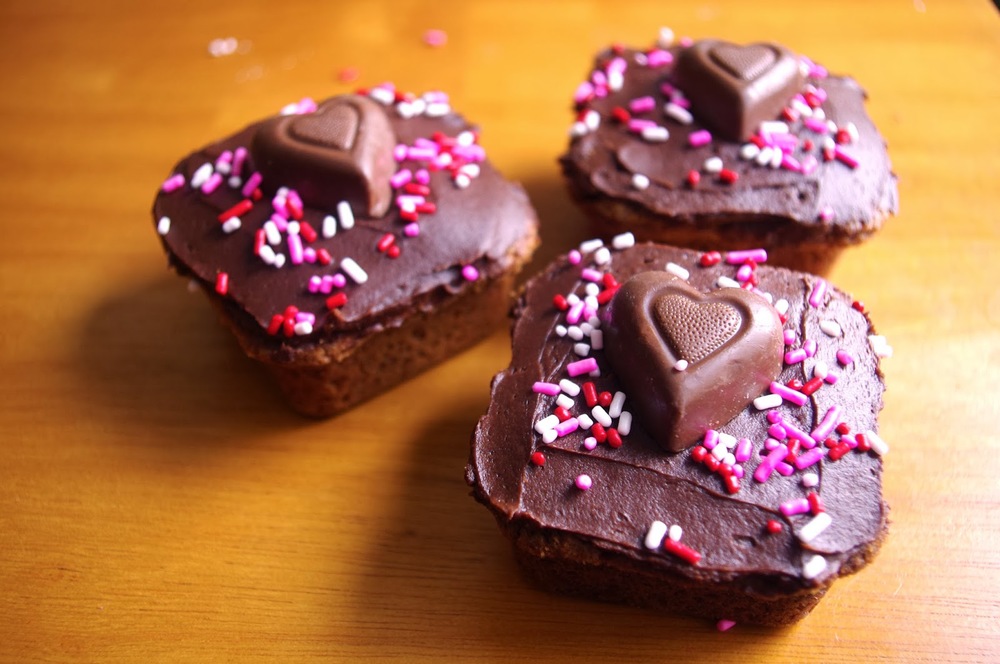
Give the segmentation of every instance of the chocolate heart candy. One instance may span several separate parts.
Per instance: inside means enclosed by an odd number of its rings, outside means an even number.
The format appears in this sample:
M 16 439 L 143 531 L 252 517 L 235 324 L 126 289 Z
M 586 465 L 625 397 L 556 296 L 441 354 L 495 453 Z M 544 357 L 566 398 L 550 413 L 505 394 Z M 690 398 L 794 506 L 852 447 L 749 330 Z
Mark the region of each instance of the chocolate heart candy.
M 282 116 L 260 125 L 250 146 L 255 165 L 264 177 L 264 184 L 272 190 L 282 186 L 295 188 L 306 205 L 333 210 L 340 201 L 348 200 L 356 214 L 379 218 L 388 210 L 392 200 L 390 181 L 395 169 L 393 154 L 396 138 L 383 107 L 366 97 L 347 95 L 330 99 L 308 114 Z
M 603 325 L 606 357 L 627 390 L 628 399 L 634 404 L 642 426 L 663 448 L 676 453 L 696 443 L 708 429 L 726 424 L 765 390 L 782 369 L 783 334 L 779 314 L 761 297 L 738 288 L 723 288 L 705 295 L 667 272 L 643 272 L 629 279 L 616 293 L 606 311 Z
M 787 49 L 777 44 L 761 43 L 742 46 L 714 40 L 697 41 L 679 53 L 674 73 L 675 82 L 692 103 L 692 110 L 697 117 L 721 137 L 734 141 L 747 139 L 755 133 L 761 122 L 776 119 L 792 97 L 801 90 L 804 80 L 798 58 Z

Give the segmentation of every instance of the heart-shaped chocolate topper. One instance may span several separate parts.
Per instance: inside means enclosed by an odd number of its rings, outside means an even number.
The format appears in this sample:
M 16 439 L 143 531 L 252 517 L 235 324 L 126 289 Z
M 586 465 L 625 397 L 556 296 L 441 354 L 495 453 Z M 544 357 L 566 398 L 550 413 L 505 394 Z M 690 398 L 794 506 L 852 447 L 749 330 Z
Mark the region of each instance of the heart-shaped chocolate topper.
M 605 355 L 634 405 L 641 425 L 664 448 L 675 453 L 695 444 L 708 429 L 725 425 L 765 390 L 782 370 L 783 330 L 777 311 L 760 296 L 737 288 L 723 288 L 704 295 L 685 282 L 665 272 L 643 272 L 629 279 L 615 294 L 604 314 Z M 684 369 L 677 368 L 679 359 L 688 363 Z
M 743 46 L 714 40 L 701 40 L 679 52 L 674 72 L 675 82 L 692 103 L 692 110 L 697 117 L 722 138 L 735 141 L 746 140 L 755 133 L 761 122 L 776 119 L 792 97 L 801 90 L 804 79 L 798 58 L 787 49 L 777 44 L 762 43 Z
M 264 185 L 272 191 L 282 186 L 294 188 L 307 205 L 332 211 L 340 201 L 348 201 L 358 216 L 378 217 L 385 214 L 392 201 L 391 177 L 396 169 L 393 154 L 396 138 L 386 112 L 381 105 L 365 97 L 353 95 L 346 95 L 323 101 L 313 113 L 278 117 L 261 124 L 254 137 L 251 148 L 255 166 L 264 177 Z

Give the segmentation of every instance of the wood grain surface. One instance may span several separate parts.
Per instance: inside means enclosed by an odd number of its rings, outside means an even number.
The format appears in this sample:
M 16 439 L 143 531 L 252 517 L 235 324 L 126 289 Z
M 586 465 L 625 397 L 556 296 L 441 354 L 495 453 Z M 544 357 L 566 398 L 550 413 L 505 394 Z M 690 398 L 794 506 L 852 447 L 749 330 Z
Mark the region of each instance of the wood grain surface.
M 1000 662 L 1000 397 L 1000 230 L 1000 16 L 988 0 L 605 2 L 525 0 L 486 2 L 175 1 L 155 3 L 8 0 L 0 5 L 0 295 L 0 661 L 493 661 Z M 317 423 L 294 416 L 216 322 L 206 302 L 168 270 L 148 213 L 155 191 L 179 156 L 303 96 L 322 97 L 390 79 L 408 90 L 446 89 L 456 107 L 483 127 L 482 143 L 503 173 L 524 183 L 543 220 L 543 244 L 532 270 L 587 236 L 555 166 L 572 118 L 568 102 L 596 50 L 611 43 L 649 45 L 664 24 L 693 37 L 778 41 L 862 82 L 870 94 L 869 111 L 887 139 L 900 182 L 901 211 L 875 240 L 845 255 L 831 279 L 864 301 L 896 352 L 884 365 L 889 390 L 880 426 L 888 444 L 884 492 L 893 509 L 891 536 L 874 565 L 838 583 L 810 617 L 792 629 L 772 630 L 739 625 L 725 634 L 700 621 L 547 595 L 526 584 L 488 513 L 470 498 L 463 477 L 470 432 L 487 404 L 490 377 L 510 359 L 506 329 L 439 367 L 340 417 Z M 238 39 L 235 54 L 212 58 L 208 44 L 225 36 Z M 446 32 L 446 45 L 428 47 L 423 34 L 432 27 Z M 355 67 L 357 82 L 339 80 Z

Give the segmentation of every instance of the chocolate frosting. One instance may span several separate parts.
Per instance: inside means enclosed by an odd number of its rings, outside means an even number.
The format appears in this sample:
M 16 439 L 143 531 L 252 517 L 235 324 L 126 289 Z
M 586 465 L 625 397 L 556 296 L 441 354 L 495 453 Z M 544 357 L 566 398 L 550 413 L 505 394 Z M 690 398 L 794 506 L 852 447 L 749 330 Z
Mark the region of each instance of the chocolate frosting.
M 321 231 L 326 216 L 339 214 L 334 207 L 305 200 L 302 218 L 319 235 L 308 247 L 329 252 L 332 263 L 310 262 L 273 267 L 255 255 L 255 235 L 274 212 L 267 195 L 239 215 L 241 227 L 230 234 L 220 229 L 219 215 L 245 200 L 240 188 L 224 183 L 209 195 L 189 186 L 194 175 L 205 163 L 214 164 L 224 152 L 257 146 L 261 132 L 272 132 L 280 119 L 257 122 L 180 160 L 172 172 L 184 176 L 187 184 L 172 192 L 159 191 L 153 206 L 154 223 L 164 216 L 171 220 L 169 231 L 160 238 L 174 268 L 195 278 L 212 297 L 218 273 L 228 274 L 228 292 L 222 299 L 237 324 L 275 359 L 336 340 L 341 353 L 383 328 L 398 326 L 412 310 L 431 310 L 447 297 L 474 287 L 461 273 L 466 265 L 476 268 L 479 279 L 492 279 L 505 272 L 515 259 L 510 255 L 519 244 L 532 244 L 538 222 L 522 186 L 506 181 L 487 160 L 481 161 L 464 189 L 447 169 L 430 170 L 427 198 L 437 209 L 419 215 L 419 234 L 412 237 L 403 232 L 408 222 L 395 204 L 381 217 L 354 208 L 354 228 L 337 227 L 335 235 L 326 238 Z M 460 115 L 450 112 L 440 115 L 402 115 L 394 105 L 377 110 L 397 143 L 412 146 L 418 141 L 451 140 L 462 134 L 479 135 Z M 347 302 L 331 311 L 324 303 L 329 294 L 309 292 L 309 278 L 334 276 L 343 258 L 352 258 L 369 276 L 364 284 L 348 279 L 343 289 Z M 267 334 L 273 318 L 291 306 L 316 316 L 313 332 L 302 335 Z M 371 101 L 348 97 L 346 104 L 359 111 L 360 126 L 356 126 L 355 148 L 372 121 Z M 326 174 L 332 179 L 347 171 L 366 171 L 360 161 L 334 159 Z M 389 233 L 401 251 L 396 259 L 377 249 L 377 243 Z M 262 165 L 252 150 L 243 169 L 243 182 Z M 395 165 L 415 172 L 426 164 L 406 159 Z M 288 184 L 263 178 L 261 187 L 269 192 Z M 366 174 L 376 188 L 383 177 Z M 287 253 L 284 235 L 275 250 Z M 328 110 L 331 101 L 318 106 Z
M 658 423 L 638 414 L 618 449 L 604 443 L 589 451 L 583 443 L 594 432 L 577 429 L 546 445 L 532 426 L 553 411 L 555 398 L 532 390 L 535 382 L 593 381 L 599 392 L 625 391 L 625 411 L 637 410 L 634 399 L 602 350 L 591 348 L 588 356 L 596 359 L 600 376 L 571 378 L 566 367 L 579 359 L 572 337 L 559 335 L 566 315 L 553 304 L 555 295 L 585 294 L 581 270 L 594 256 L 589 254 L 579 266 L 561 258 L 529 283 L 514 312 L 512 364 L 494 378 L 489 409 L 475 429 L 467 475 L 475 497 L 492 511 L 500 523 L 558 537 L 570 537 L 606 556 L 621 557 L 650 569 L 698 580 L 737 583 L 763 595 L 813 588 L 828 583 L 843 570 L 852 571 L 863 565 L 881 542 L 888 518 L 881 494 L 882 460 L 875 453 L 854 450 L 834 461 L 828 454 L 814 465 L 786 476 L 775 473 L 763 483 L 752 478 L 771 427 L 766 413 L 750 404 L 717 429 L 719 433 L 751 441 L 753 448 L 739 491 L 730 494 L 722 478 L 694 459 L 694 449 L 670 455 L 656 443 Z M 759 290 L 788 303 L 784 328 L 797 334 L 796 346 L 809 339 L 818 343 L 814 354 L 803 362 L 783 365 L 778 382 L 807 381 L 820 361 L 839 373 L 839 381 L 824 384 L 799 407 L 786 402 L 773 410 L 791 428 L 813 432 L 834 405 L 840 408 L 838 420 L 851 429 L 850 435 L 829 434 L 830 439 L 846 441 L 855 432 L 876 431 L 884 386 L 878 360 L 867 337 L 874 332 L 868 317 L 854 308 L 848 295 L 830 286 L 815 307 L 807 299 L 824 283 L 811 275 L 763 266 L 756 270 Z M 690 287 L 705 294 L 717 291 L 719 277 L 733 277 L 736 267 L 724 263 L 702 268 L 696 252 L 646 244 L 613 253 L 604 268 L 620 282 L 647 271 L 662 272 L 669 261 L 690 271 Z M 642 543 L 654 519 L 683 528 L 682 542 L 702 555 L 695 565 L 660 550 L 650 551 Z M 831 520 L 827 528 L 806 543 L 799 537 L 811 514 L 785 516 L 779 507 L 787 501 L 802 499 L 815 490 Z M 804 563 L 816 553 L 824 558 L 827 566 L 816 575 L 804 572 Z M 574 488 L 574 477 L 588 473 L 593 485 L 587 492 Z M 801 480 L 806 471 L 818 475 L 816 489 L 805 489 Z M 582 394 L 574 397 L 573 415 L 589 412 Z M 825 321 L 836 321 L 841 332 L 836 338 L 821 330 Z M 838 363 L 837 350 L 848 352 L 854 360 L 845 366 Z M 767 532 L 769 519 L 783 525 L 779 533 Z M 531 463 L 535 452 L 545 455 L 544 466 Z
M 705 431 L 727 423 L 767 388 L 781 370 L 783 345 L 779 315 L 765 299 L 741 289 L 728 287 L 704 295 L 668 272 L 648 271 L 633 276 L 617 292 L 606 309 L 602 325 L 606 358 L 634 402 L 643 422 L 656 423 L 645 428 L 668 451 L 678 452 L 699 442 Z
M 808 77 L 805 84 L 821 88 L 827 96 L 821 107 L 826 117 L 842 128 L 853 122 L 858 138 L 845 148 L 858 162 L 854 169 L 837 160 L 825 161 L 820 146 L 823 137 L 793 122 L 790 129 L 800 140 L 812 139 L 812 151 L 797 150 L 794 156 L 803 161 L 808 154 L 817 158 L 818 167 L 809 174 L 764 166 L 740 157 L 742 143 L 715 136 L 709 144 L 694 148 L 688 143 L 691 134 L 708 128 L 692 104 L 693 122 L 685 125 L 666 114 L 665 105 L 671 98 L 663 92 L 662 85 L 676 86 L 673 62 L 652 67 L 638 62 L 648 58 L 645 52 L 626 48 L 619 53 L 608 50 L 596 56 L 593 71 L 603 71 L 616 56 L 627 62 L 621 89 L 581 102 L 580 112 L 592 110 L 600 115 L 598 128 L 573 137 L 568 150 L 559 160 L 583 198 L 611 197 L 679 222 L 691 224 L 722 223 L 735 218 L 753 222 L 785 218 L 810 235 L 842 243 L 858 241 L 878 229 L 883 219 L 897 210 L 897 190 L 885 143 L 864 109 L 865 93 L 852 78 L 836 76 Z M 627 109 L 632 100 L 648 96 L 655 98 L 654 109 L 636 115 L 669 129 L 669 139 L 662 142 L 646 141 L 613 116 L 615 107 Z M 739 177 L 730 184 L 706 174 L 695 188 L 685 184 L 689 171 L 701 171 L 707 158 L 719 156 L 724 166 Z M 633 186 L 633 174 L 646 175 L 651 185 L 643 189 Z M 683 60 L 681 47 L 670 50 L 674 61 Z

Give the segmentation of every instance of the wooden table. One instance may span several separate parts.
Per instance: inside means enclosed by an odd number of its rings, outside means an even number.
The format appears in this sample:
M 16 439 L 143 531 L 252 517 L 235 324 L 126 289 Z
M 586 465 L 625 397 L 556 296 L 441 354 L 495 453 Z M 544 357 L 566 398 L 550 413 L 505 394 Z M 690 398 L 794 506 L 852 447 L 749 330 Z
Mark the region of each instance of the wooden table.
M 1000 16 L 987 0 L 905 0 L 813 2 L 356 2 L 56 2 L 9 0 L 1 8 L 0 278 L 4 322 L 0 331 L 0 661 L 172 661 L 367 659 L 494 661 L 627 660 L 794 662 L 1000 662 L 1000 411 L 996 373 L 1000 366 L 1000 130 Z M 321 97 L 389 79 L 410 90 L 444 89 L 484 130 L 482 141 L 501 170 L 525 184 L 545 224 L 537 266 L 585 237 L 555 165 L 571 119 L 568 100 L 595 50 L 612 42 L 651 45 L 661 24 L 693 36 L 776 40 L 862 81 L 871 95 L 869 110 L 887 138 L 900 180 L 901 212 L 874 241 L 844 256 L 832 280 L 865 301 L 896 354 L 884 363 L 889 388 L 881 428 L 892 449 L 886 461 L 885 492 L 893 508 L 891 537 L 873 566 L 838 583 L 812 615 L 794 628 L 778 631 L 739 625 L 725 634 L 700 621 L 545 595 L 524 583 L 489 514 L 469 497 L 463 478 L 470 431 L 487 404 L 489 379 L 510 357 L 505 329 L 459 357 L 342 416 L 318 423 L 293 416 L 214 319 L 205 301 L 167 270 L 148 212 L 156 188 L 181 154 L 305 95 Z M 237 52 L 212 58 L 209 43 L 232 35 Z M 445 30 L 448 44 L 434 49 L 423 42 L 428 28 Z M 354 66 L 358 82 L 340 81 Z

